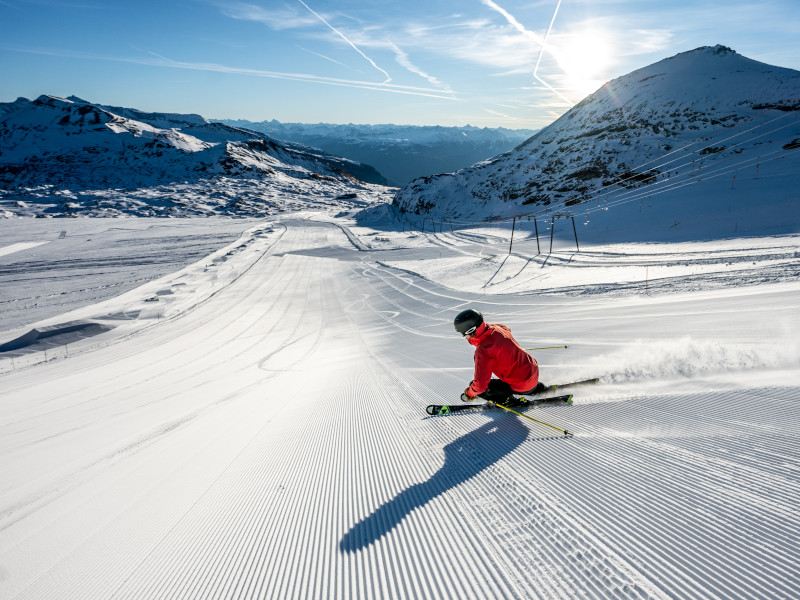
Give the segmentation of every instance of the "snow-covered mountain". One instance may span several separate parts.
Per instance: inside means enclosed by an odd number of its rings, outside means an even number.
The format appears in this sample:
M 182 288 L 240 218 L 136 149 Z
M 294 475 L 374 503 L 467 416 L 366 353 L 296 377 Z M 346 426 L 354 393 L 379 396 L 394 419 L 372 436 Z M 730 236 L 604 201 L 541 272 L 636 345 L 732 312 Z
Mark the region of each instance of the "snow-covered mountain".
M 391 124 L 358 125 L 282 123 L 275 120 L 258 122 L 222 119 L 224 123 L 265 133 L 275 138 L 304 144 L 322 149 L 329 153 L 372 165 L 394 184 L 403 185 L 418 177 L 440 173 L 451 172 L 510 150 L 534 134 L 536 130 L 495 128 L 395 125 Z
M 514 150 L 455 173 L 418 179 L 400 190 L 394 202 L 401 212 L 476 221 L 524 215 L 539 216 L 548 226 L 553 218 L 567 216 L 580 219 L 587 234 L 603 235 L 616 229 L 616 239 L 674 239 L 732 235 L 746 232 L 775 233 L 800 231 L 800 72 L 764 64 L 744 57 L 723 45 L 684 52 L 611 81 Z
M 40 97 L 33 101 L 21 98 L 12 103 L 0 104 L 0 192 L 5 212 L 112 214 L 116 211 L 149 215 L 172 214 L 263 214 L 279 208 L 272 200 L 280 196 L 323 198 L 375 194 L 368 184 L 384 185 L 387 181 L 370 166 L 293 144 L 280 143 L 264 134 L 210 122 L 198 115 L 148 113 L 132 109 L 102 106 L 76 98 Z

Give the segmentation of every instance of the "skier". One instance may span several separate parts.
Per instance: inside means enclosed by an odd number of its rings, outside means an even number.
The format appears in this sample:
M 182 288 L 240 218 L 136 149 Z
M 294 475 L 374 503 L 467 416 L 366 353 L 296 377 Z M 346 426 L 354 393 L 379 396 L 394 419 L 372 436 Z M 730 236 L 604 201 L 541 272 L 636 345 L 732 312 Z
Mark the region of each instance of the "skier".
M 461 396 L 462 401 L 470 402 L 480 398 L 494 402 L 506 404 L 513 400 L 512 394 L 527 395 L 539 393 L 545 389 L 544 385 L 538 381 L 539 371 L 537 362 L 533 357 L 526 353 L 513 337 L 509 328 L 501 324 L 487 324 L 479 311 L 468 309 L 458 314 L 454 321 L 454 328 L 464 336 L 471 345 L 475 346 L 474 361 L 475 367 L 473 380 Z M 498 377 L 492 379 L 492 373 Z

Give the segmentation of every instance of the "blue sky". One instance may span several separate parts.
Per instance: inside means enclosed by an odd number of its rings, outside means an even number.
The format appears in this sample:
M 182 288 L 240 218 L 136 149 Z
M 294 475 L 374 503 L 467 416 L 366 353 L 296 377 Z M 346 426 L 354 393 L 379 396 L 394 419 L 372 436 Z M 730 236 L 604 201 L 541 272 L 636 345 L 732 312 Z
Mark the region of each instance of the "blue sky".
M 800 70 L 800 13 L 797 0 L 727 1 L 574 0 L 525 2 L 518 0 L 367 0 L 252 0 L 248 1 L 184 0 L 0 0 L 0 103 L 47 94 L 62 96 L 76 95 L 90 101 L 151 111 L 198 113 L 208 118 L 277 119 L 284 122 L 385 123 L 533 128 L 544 126 L 606 81 L 675 54 L 706 45 L 723 44 L 752 59 Z

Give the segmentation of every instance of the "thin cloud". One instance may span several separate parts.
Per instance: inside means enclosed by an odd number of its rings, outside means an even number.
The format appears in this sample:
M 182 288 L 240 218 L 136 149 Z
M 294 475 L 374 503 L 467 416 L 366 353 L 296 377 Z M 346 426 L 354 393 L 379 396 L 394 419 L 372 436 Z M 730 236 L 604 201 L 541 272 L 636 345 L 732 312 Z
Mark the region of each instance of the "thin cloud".
M 659 51 L 668 48 L 673 38 L 673 32 L 669 30 L 634 30 L 633 34 L 638 36 L 631 41 L 631 54 L 649 53 Z
M 223 15 L 238 20 L 251 21 L 263 24 L 274 30 L 285 30 L 299 28 L 304 28 L 316 25 L 317 21 L 313 16 L 293 10 L 289 7 L 268 10 L 251 4 L 240 3 L 218 5 Z
M 488 113 L 505 119 L 512 120 L 516 120 L 515 118 L 507 114 L 497 111 L 484 107 L 483 110 Z
M 302 0 L 296 0 L 302 5 L 312 14 L 320 20 L 347 43 L 376 69 L 385 75 L 386 79 L 383 83 L 387 84 L 392 81 L 391 76 L 383 69 L 376 64 L 374 60 L 369 57 L 363 52 L 349 39 L 337 29 L 334 27 L 320 15 L 313 10 Z
M 530 73 L 530 68 L 529 64 L 524 66 L 518 67 L 506 70 L 489 74 L 489 76 L 494 77 L 501 77 L 521 75 Z
M 534 40 L 509 31 L 508 27 L 499 27 L 484 18 L 443 25 L 410 24 L 406 26 L 401 34 L 393 34 L 394 38 L 400 35 L 404 37 L 404 47 L 411 46 L 427 54 L 433 54 L 494 69 L 500 69 L 510 72 L 529 72 L 539 46 Z

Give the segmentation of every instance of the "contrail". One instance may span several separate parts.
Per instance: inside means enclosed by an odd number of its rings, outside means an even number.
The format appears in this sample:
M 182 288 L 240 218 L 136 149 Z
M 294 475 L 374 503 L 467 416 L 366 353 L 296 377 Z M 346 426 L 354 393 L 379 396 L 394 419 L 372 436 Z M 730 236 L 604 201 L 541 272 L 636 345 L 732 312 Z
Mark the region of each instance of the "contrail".
M 535 68 L 534 67 L 533 75 L 537 80 L 570 104 L 574 103 L 568 99 L 539 77 L 537 73 L 542 56 L 548 39 L 562 0 L 558 0 L 556 8 L 541 46 L 540 51 Z
M 536 42 L 540 47 L 540 51 L 533 73 L 533 77 L 543 85 L 571 105 L 574 103 L 542 79 L 538 74 L 539 66 L 554 22 L 562 0 L 559 0 L 547 31 L 545 37 L 543 38 L 528 30 L 509 13 L 492 0 L 482 0 L 483 4 L 491 8 L 501 14 L 508 22 L 513 27 L 521 33 Z M 550 50 L 551 54 L 554 51 Z
M 324 55 L 307 49 L 301 46 L 296 46 L 300 49 L 304 51 L 337 64 L 346 68 L 353 68 L 349 66 L 336 60 Z
M 313 10 L 302 0 L 298 0 L 299 3 L 303 5 L 306 9 L 320 20 L 334 32 L 338 35 L 366 60 L 376 69 L 383 73 L 386 77 L 384 84 L 391 82 L 392 80 L 391 76 L 384 70 L 378 66 L 375 62 L 360 50 L 357 46 L 338 30 L 329 23 L 320 15 Z
M 435 77 L 428 74 L 412 63 L 407 53 L 402 50 L 392 42 L 389 42 L 390 47 L 395 54 L 398 63 L 409 71 L 427 80 L 428 82 L 444 91 L 450 92 L 449 86 L 447 86 L 440 81 Z
M 502 15 L 508 22 L 511 25 L 521 33 L 543 47 L 544 45 L 544 40 L 534 33 L 528 30 L 508 12 L 491 0 L 482 0 L 484 4 Z

